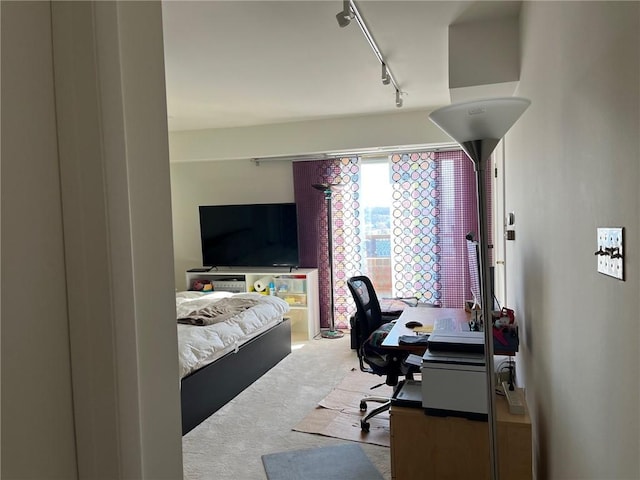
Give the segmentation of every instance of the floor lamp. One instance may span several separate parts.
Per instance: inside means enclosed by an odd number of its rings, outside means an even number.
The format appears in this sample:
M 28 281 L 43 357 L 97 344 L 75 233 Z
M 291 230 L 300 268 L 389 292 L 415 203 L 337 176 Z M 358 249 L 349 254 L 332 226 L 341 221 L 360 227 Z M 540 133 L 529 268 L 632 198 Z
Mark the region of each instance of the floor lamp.
M 493 356 L 493 332 L 492 317 L 493 303 L 489 262 L 487 206 L 485 175 L 491 154 L 501 139 L 529 106 L 531 101 L 523 98 L 507 97 L 466 102 L 452 105 L 433 111 L 428 117 L 462 147 L 473 163 L 476 174 L 479 227 L 479 264 L 480 268 L 481 308 L 484 325 L 484 339 L 488 408 L 489 436 L 491 460 L 490 465 L 493 480 L 497 480 L 499 476 L 495 404 L 495 378 Z
M 339 184 L 333 184 L 323 183 L 321 184 L 312 184 L 313 188 L 323 191 L 327 206 L 327 219 L 328 241 L 328 248 L 329 270 L 330 277 L 329 281 L 330 299 L 330 327 L 329 331 L 323 331 L 320 335 L 324 338 L 341 338 L 345 334 L 341 331 L 335 329 L 334 308 L 334 296 L 333 261 L 333 249 L 332 226 L 332 193 L 342 189 L 343 185 Z

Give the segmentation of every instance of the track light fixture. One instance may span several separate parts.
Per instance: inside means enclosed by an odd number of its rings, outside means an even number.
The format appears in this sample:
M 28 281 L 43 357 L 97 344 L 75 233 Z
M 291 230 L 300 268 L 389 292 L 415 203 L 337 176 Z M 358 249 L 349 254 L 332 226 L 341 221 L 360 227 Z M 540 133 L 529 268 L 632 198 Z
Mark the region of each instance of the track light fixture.
M 401 96 L 405 92 L 402 92 L 393 74 L 376 43 L 356 5 L 354 0 L 343 0 L 343 10 L 336 15 L 336 18 L 340 27 L 344 27 L 350 24 L 352 19 L 355 19 L 357 23 L 381 65 L 382 69 L 382 83 L 385 85 L 392 84 L 396 92 L 396 106 L 401 107 L 403 102 Z
M 336 16 L 339 26 L 343 28 L 350 24 L 351 21 L 354 17 L 350 7 L 350 0 L 343 0 L 343 10 L 339 12 Z
M 381 75 L 382 81 L 382 82 L 384 85 L 388 85 L 390 82 L 390 77 L 385 63 L 381 63 L 382 71 Z
M 396 107 L 400 108 L 403 105 L 402 92 L 397 89 L 396 90 L 396 97 L 395 101 L 396 103 Z

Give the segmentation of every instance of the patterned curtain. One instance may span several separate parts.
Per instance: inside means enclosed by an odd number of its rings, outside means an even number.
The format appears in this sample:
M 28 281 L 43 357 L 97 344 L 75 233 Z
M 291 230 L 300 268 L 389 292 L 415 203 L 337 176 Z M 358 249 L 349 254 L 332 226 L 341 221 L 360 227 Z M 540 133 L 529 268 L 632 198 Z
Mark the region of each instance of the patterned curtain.
M 363 260 L 359 209 L 360 169 L 358 157 L 344 157 L 346 158 L 317 161 L 302 161 L 293 163 L 295 201 L 298 206 L 299 233 L 301 267 L 318 268 L 319 272 L 320 320 L 321 327 L 326 328 L 330 327 L 330 288 L 327 204 L 323 193 L 313 188 L 313 184 L 324 183 L 341 184 L 342 188 L 332 194 L 333 265 L 334 281 L 334 319 L 336 328 L 343 329 L 349 328 L 348 318 L 352 312 L 352 300 L 346 284 L 346 279 L 361 272 Z
M 393 188 L 392 211 L 392 256 L 393 294 L 397 296 L 416 296 L 422 301 L 454 308 L 462 307 L 465 299 L 470 299 L 468 260 L 465 235 L 470 232 L 477 234 L 478 225 L 475 177 L 472 161 L 460 150 L 441 152 L 416 152 L 391 155 Z M 487 191 L 490 198 L 490 175 L 488 175 Z
M 393 295 L 401 297 L 417 296 L 422 301 L 439 304 L 441 296 L 439 228 L 438 224 L 439 208 L 438 170 L 434 152 L 411 153 L 395 154 L 391 155 L 392 181 L 391 260 L 393 284 Z

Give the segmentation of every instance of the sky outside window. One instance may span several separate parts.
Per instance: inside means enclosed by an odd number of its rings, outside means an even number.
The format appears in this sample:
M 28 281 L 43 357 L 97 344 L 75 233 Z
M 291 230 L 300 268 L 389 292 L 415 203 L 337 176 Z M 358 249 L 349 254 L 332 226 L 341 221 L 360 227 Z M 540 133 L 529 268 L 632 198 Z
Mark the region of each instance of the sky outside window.
M 389 165 L 388 160 L 385 156 L 383 161 L 375 161 L 363 162 L 361 166 L 362 179 L 361 188 L 361 196 L 362 204 L 365 214 L 365 230 L 367 234 L 388 234 L 390 225 L 389 209 L 391 204 L 392 190 L 389 175 Z

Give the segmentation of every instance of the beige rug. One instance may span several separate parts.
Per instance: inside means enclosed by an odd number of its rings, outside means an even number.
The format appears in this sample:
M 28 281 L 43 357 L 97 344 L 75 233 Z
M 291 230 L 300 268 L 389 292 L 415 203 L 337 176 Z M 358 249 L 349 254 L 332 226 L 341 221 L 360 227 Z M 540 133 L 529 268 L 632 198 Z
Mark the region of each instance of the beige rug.
M 359 407 L 361 398 L 369 396 L 378 396 L 387 397 L 392 395 L 393 388 L 384 384 L 384 377 L 380 377 L 353 369 L 347 374 L 340 384 L 333 389 L 324 399 L 319 402 L 318 406 L 292 429 L 296 431 L 321 435 L 348 440 L 374 444 L 388 447 L 390 443 L 389 412 L 384 412 L 370 419 L 370 432 L 362 432 L 360 425 L 360 419 L 365 416 L 367 412 L 360 412 Z M 372 402 L 367 406 L 369 410 L 376 408 L 380 404 Z M 370 388 L 381 383 L 383 385 L 374 389 Z

